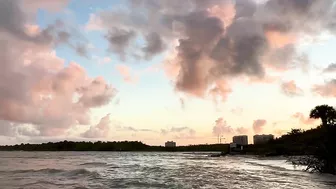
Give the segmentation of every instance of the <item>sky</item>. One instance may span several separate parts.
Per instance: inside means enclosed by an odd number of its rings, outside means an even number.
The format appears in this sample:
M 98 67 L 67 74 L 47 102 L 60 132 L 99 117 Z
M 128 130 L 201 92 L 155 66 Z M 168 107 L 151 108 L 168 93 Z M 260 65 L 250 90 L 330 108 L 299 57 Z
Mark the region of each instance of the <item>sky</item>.
M 336 6 L 333 0 L 315 1 L 311 0 L 109 0 L 0 0 L 0 144 L 35 143 L 64 140 L 81 141 L 119 141 L 123 140 L 140 141 L 152 145 L 163 145 L 166 140 L 176 141 L 178 145 L 217 143 L 219 135 L 223 142 L 231 142 L 234 135 L 248 135 L 250 143 L 254 134 L 273 134 L 278 137 L 294 128 L 310 129 L 320 124 L 319 120 L 308 119 L 310 110 L 321 104 L 336 105 L 336 35 Z

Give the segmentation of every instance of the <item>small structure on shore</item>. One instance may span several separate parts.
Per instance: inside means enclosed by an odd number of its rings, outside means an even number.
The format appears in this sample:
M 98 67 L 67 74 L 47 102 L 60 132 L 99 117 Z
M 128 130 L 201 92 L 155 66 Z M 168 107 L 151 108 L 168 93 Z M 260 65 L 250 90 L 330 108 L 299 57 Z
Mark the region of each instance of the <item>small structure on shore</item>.
M 176 147 L 176 142 L 172 141 L 169 141 L 165 142 L 165 147 Z
M 229 154 L 239 154 L 243 152 L 244 146 L 245 145 L 242 145 L 234 143 L 230 143 L 229 152 Z

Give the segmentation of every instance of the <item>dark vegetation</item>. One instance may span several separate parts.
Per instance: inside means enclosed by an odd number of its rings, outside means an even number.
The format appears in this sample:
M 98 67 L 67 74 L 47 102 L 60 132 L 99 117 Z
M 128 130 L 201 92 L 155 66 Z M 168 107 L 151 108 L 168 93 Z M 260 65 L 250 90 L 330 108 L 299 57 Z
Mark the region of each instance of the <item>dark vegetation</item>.
M 110 142 L 100 142 L 102 141 L 94 142 L 81 142 L 64 141 L 60 142 L 51 143 L 53 142 L 38 144 L 24 144 L 9 146 L 0 146 L 0 151 L 210 151 L 222 151 L 228 149 L 228 145 L 224 144 L 212 144 L 198 145 L 180 146 L 171 148 L 160 146 L 150 146 L 138 141 L 132 141 Z
M 245 148 L 245 153 L 269 156 L 285 155 L 290 156 L 300 156 L 300 158 L 296 158 L 292 160 L 292 163 L 296 165 L 303 165 L 307 166 L 306 171 L 336 174 L 336 111 L 333 107 L 326 105 L 320 105 L 311 110 L 310 114 L 310 118 L 321 119 L 322 124 L 316 128 L 305 131 L 298 129 L 293 129 L 288 133 L 266 144 L 260 145 L 250 145 Z

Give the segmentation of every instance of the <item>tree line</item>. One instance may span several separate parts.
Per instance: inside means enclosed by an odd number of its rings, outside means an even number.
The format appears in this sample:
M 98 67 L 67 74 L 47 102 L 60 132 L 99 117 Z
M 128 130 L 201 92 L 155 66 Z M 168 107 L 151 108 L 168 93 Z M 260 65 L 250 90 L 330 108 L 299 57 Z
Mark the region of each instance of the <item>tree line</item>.
M 84 141 L 80 142 L 66 141 L 67 140 L 59 142 L 51 142 L 39 144 L 23 144 L 0 146 L 0 151 L 196 151 L 206 151 L 210 152 L 217 151 L 224 151 L 228 149 L 228 145 L 224 144 L 207 144 L 199 145 L 179 146 L 175 147 L 153 146 L 147 145 L 139 141 L 124 141 L 102 142 L 104 141 L 90 142 Z

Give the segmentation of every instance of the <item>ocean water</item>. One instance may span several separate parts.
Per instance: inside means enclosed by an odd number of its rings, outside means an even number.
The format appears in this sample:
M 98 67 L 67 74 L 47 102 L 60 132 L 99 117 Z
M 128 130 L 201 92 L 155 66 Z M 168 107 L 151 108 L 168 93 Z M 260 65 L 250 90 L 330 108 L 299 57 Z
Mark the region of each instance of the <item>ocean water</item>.
M 265 188 L 269 189 L 274 188 L 317 188 L 321 189 L 328 188 L 336 188 L 336 177 L 331 175 L 319 174 L 311 174 L 302 171 L 302 168 L 294 167 L 281 158 L 267 159 L 259 159 L 251 156 L 209 157 L 201 153 L 163 153 L 145 152 L 141 153 L 137 152 L 0 152 L 0 189 L 99 189 L 122 188 L 221 188 L 235 189 L 250 188 L 261 189 Z

